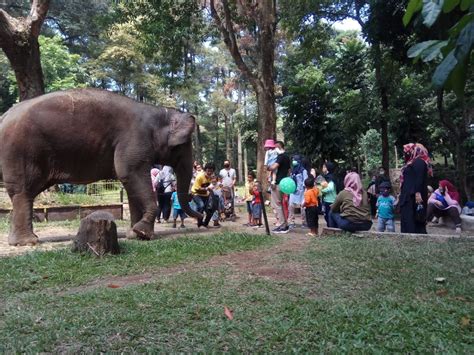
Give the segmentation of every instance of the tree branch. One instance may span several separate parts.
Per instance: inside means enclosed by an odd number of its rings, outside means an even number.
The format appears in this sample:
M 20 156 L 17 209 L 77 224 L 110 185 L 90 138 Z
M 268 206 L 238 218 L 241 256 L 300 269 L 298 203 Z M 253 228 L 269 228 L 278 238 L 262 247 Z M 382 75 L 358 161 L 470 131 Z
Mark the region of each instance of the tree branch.
M 0 9 L 0 46 L 2 47 L 7 43 L 11 41 L 12 41 L 15 25 L 16 19 L 15 19 L 2 9 Z
M 40 33 L 41 27 L 46 17 L 46 15 L 49 9 L 50 0 L 32 0 L 32 3 L 30 13 L 28 17 L 28 20 L 31 27 L 31 33 L 34 37 L 38 37 Z
M 251 72 L 249 68 L 243 60 L 237 44 L 237 41 L 234 30 L 232 25 L 230 9 L 226 0 L 222 1 L 223 6 L 226 25 L 224 25 L 220 16 L 217 12 L 215 6 L 214 0 L 210 0 L 210 5 L 211 15 L 213 18 L 223 37 L 224 42 L 229 50 L 237 66 L 244 76 L 246 76 L 253 86 L 257 86 L 257 79 L 255 75 Z

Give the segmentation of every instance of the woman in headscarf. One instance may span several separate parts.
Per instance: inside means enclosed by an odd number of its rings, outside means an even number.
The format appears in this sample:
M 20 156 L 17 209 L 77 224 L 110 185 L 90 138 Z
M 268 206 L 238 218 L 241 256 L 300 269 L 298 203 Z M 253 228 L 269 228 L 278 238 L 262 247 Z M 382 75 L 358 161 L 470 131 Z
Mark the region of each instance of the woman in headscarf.
M 439 187 L 433 192 L 428 200 L 427 215 L 427 221 L 432 221 L 434 223 L 438 223 L 438 218 L 443 217 L 450 217 L 454 223 L 457 233 L 461 232 L 461 222 L 460 214 L 461 210 L 460 201 L 460 196 L 454 185 L 449 180 L 441 180 L 439 183 Z
M 292 161 L 292 171 L 291 176 L 296 184 L 296 191 L 289 196 L 289 211 L 288 220 L 291 227 L 295 227 L 295 208 L 301 208 L 301 205 L 304 200 L 304 195 L 305 187 L 304 182 L 308 176 L 308 172 L 304 165 L 302 157 L 299 155 L 294 155 Z M 305 213 L 301 212 L 302 220 L 302 224 L 305 225 Z
M 360 176 L 354 172 L 350 172 L 345 176 L 344 183 L 344 189 L 337 195 L 336 199 L 332 205 L 329 217 L 329 227 L 336 228 L 351 232 L 362 231 L 367 231 L 372 227 L 372 223 L 370 213 L 370 208 L 366 192 L 363 188 Z
M 401 190 L 399 198 L 399 202 L 401 219 L 401 233 L 407 233 L 426 234 L 427 187 L 427 181 L 428 175 L 432 176 L 432 171 L 431 162 L 426 148 L 421 143 L 410 143 L 403 146 L 405 164 L 402 169 L 400 178 L 401 186 Z

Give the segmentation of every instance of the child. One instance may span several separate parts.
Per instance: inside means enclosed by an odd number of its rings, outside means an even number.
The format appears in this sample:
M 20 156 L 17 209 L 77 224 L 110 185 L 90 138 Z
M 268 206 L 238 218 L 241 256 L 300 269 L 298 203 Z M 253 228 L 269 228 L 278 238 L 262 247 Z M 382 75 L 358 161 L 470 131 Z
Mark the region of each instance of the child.
M 218 206 L 217 210 L 213 213 L 212 219 L 214 227 L 219 227 L 221 226 L 219 222 L 220 217 L 224 210 L 224 204 L 222 192 L 222 185 L 221 181 L 219 181 L 218 177 L 214 175 L 211 179 L 211 183 L 209 187 L 213 192 L 214 196 L 215 199 L 218 200 Z
M 253 190 L 255 179 L 255 173 L 252 171 L 250 171 L 247 177 L 247 181 L 245 184 L 244 195 L 244 199 L 243 199 L 246 203 L 248 215 L 248 222 L 245 226 L 251 226 L 255 225 L 253 219 L 252 210 Z
M 262 200 L 260 194 L 260 185 L 258 181 L 255 181 L 254 184 L 252 193 L 254 197 L 252 201 L 252 214 L 254 222 L 254 227 L 258 228 L 263 226 L 262 225 L 261 221 L 262 209 Z
M 314 185 L 315 179 L 309 176 L 304 182 L 306 189 L 304 195 L 304 201 L 302 206 L 305 208 L 306 220 L 310 232 L 306 234 L 307 236 L 314 237 L 318 235 L 318 202 L 319 190 Z
M 268 168 L 275 163 L 276 163 L 277 158 L 280 153 L 280 151 L 275 145 L 275 143 L 273 139 L 267 139 L 265 142 L 264 148 L 266 152 L 265 154 L 264 165 Z M 267 178 L 269 182 L 274 181 L 276 178 L 276 172 L 268 171 L 268 175 Z
M 378 221 L 377 230 L 379 232 L 385 232 L 385 228 L 389 232 L 395 232 L 394 215 L 394 211 L 396 203 L 396 199 L 390 193 L 391 187 L 390 183 L 385 181 L 380 184 L 379 189 L 380 193 L 381 193 L 376 202 L 377 210 Z
M 185 228 L 184 222 L 184 218 L 186 218 L 186 214 L 184 212 L 181 208 L 176 191 L 174 191 L 171 198 L 172 202 L 173 210 L 173 228 L 176 228 L 176 224 L 177 218 L 179 215 L 181 220 L 181 224 L 180 228 Z

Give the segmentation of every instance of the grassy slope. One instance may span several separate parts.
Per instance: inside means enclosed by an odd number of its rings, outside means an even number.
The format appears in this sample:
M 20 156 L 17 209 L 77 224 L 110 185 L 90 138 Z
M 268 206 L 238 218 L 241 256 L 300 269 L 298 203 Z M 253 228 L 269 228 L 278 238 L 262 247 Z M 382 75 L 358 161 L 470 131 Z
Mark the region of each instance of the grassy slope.
M 67 251 L 40 253 L 0 260 L 0 289 L 3 300 L 0 304 L 0 351 L 68 351 L 113 351 L 220 352 L 225 350 L 244 352 L 316 352 L 457 352 L 472 353 L 474 349 L 473 325 L 468 320 L 473 318 L 474 287 L 473 280 L 474 242 L 459 240 L 445 243 L 347 238 L 314 239 L 302 252 L 275 254 L 273 262 L 304 264 L 310 272 L 303 278 L 284 281 L 236 273 L 229 265 L 223 265 L 203 270 L 190 268 L 188 272 L 162 278 L 153 283 L 114 289 L 104 287 L 66 295 L 56 293 L 104 276 L 138 273 L 177 263 L 203 260 L 213 255 L 265 246 L 277 241 L 264 236 L 223 235 L 216 237 L 188 238 L 141 243 L 125 242 L 125 255 L 98 260 L 71 254 Z M 230 322 L 223 314 L 224 304 L 233 309 L 235 318 Z M 442 276 L 447 279 L 446 284 L 437 284 L 433 278 Z

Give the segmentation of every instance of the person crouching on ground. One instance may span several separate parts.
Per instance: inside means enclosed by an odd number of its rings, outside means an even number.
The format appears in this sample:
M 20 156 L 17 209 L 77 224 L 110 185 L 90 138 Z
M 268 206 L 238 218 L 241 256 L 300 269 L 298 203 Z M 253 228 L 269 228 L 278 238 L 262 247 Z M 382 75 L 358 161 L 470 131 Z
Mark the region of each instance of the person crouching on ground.
M 438 224 L 438 217 L 447 217 L 451 218 L 455 225 L 456 233 L 461 233 L 461 226 L 462 222 L 460 215 L 461 210 L 459 193 L 452 183 L 447 180 L 441 180 L 438 187 L 430 197 L 428 201 L 427 214 L 427 220 Z
M 217 207 L 211 209 L 207 208 L 211 189 L 213 188 L 210 187 L 213 174 L 214 176 L 215 167 L 213 163 L 207 163 L 204 168 L 204 171 L 198 174 L 193 185 L 191 190 L 193 195 L 193 200 L 195 204 L 197 212 L 201 213 L 205 213 L 205 217 L 204 222 L 202 218 L 198 219 L 198 227 L 202 226 L 207 227 Z
M 332 205 L 329 217 L 329 227 L 342 229 L 349 232 L 366 231 L 370 229 L 372 225 L 368 200 L 366 191 L 363 189 L 360 177 L 357 173 L 353 172 L 347 174 L 344 180 L 344 184 L 345 188 L 337 195 L 336 199 Z
M 388 232 L 395 232 L 394 213 L 396 202 L 395 196 L 390 195 L 391 185 L 390 183 L 385 181 L 380 184 L 379 188 L 380 194 L 376 203 L 378 220 L 377 229 L 378 232 L 383 232 L 387 229 Z
M 180 228 L 185 228 L 184 221 L 185 217 L 186 219 L 186 215 L 185 213 L 182 209 L 179 202 L 177 193 L 178 192 L 174 191 L 171 198 L 172 202 L 173 212 L 173 223 L 172 227 L 175 228 L 177 227 L 177 219 L 179 215 L 181 221 L 181 225 Z
M 261 187 L 259 182 L 255 180 L 252 193 L 254 197 L 252 201 L 252 215 L 254 223 L 254 227 L 258 228 L 263 226 L 261 222 L 262 210 Z
M 310 232 L 305 235 L 313 237 L 318 235 L 318 213 L 319 215 L 318 206 L 318 201 L 319 191 L 317 187 L 315 187 L 315 180 L 312 176 L 305 179 L 304 184 L 305 185 L 304 200 L 302 207 L 305 209 L 306 221 L 308 228 L 310 228 Z

